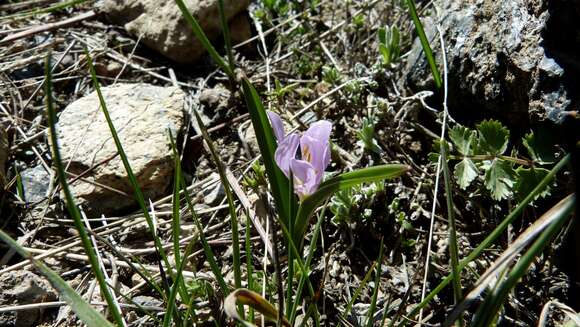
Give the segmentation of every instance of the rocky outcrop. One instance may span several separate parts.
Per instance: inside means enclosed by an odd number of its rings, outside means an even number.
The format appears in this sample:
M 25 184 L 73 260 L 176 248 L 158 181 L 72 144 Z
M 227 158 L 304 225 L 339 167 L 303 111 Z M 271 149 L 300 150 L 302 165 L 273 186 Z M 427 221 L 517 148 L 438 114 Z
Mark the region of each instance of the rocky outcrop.
M 5 306 L 29 304 L 54 301 L 58 298 L 56 291 L 51 286 L 47 280 L 29 271 L 22 270 L 5 273 L 0 276 L 0 306 Z M 43 310 L 39 309 L 32 309 L 13 312 L 8 312 L 0 314 L 0 326 L 11 326 L 26 327 L 39 325 Z
M 468 116 L 476 119 L 488 116 L 495 116 L 515 125 L 546 120 L 561 123 L 569 114 L 569 110 L 577 110 L 579 98 L 577 76 L 580 70 L 577 51 L 580 47 L 580 3 L 572 1 L 523 0 L 498 1 L 487 0 L 437 0 L 434 4 L 440 8 L 440 25 L 444 34 L 448 66 L 449 90 L 449 107 L 458 116 Z M 416 41 L 407 63 L 406 73 L 408 85 L 415 89 L 433 87 L 429 69 L 421 49 L 420 43 Z M 441 64 L 440 47 L 433 20 L 425 19 L 425 28 Z
M 109 112 L 133 171 L 146 197 L 153 199 L 163 194 L 170 183 L 173 170 L 172 150 L 170 145 L 169 130 L 176 137 L 184 126 L 184 111 L 185 93 L 176 87 L 162 87 L 145 84 L 118 84 L 113 86 L 101 88 Z M 108 213 L 134 205 L 133 191 L 118 153 L 95 91 L 67 106 L 60 116 L 56 127 L 60 149 L 65 165 L 70 162 L 68 171 L 77 175 L 83 174 L 83 179 L 78 179 L 71 183 L 71 189 L 79 202 L 87 211 L 95 214 Z
M 196 39 L 189 24 L 174 1 L 138 0 L 105 0 L 99 9 L 112 23 L 124 26 L 129 33 L 141 39 L 144 44 L 178 63 L 194 63 L 205 51 L 200 41 Z M 213 39 L 221 33 L 221 27 L 217 0 L 184 0 L 185 4 L 204 31 L 208 38 Z M 224 0 L 224 11 L 227 19 L 230 20 L 249 6 L 249 0 Z M 247 17 L 243 17 L 244 24 L 240 25 L 239 17 L 236 23 L 236 28 L 231 37 L 238 36 L 243 37 L 248 35 L 249 27 Z M 242 34 L 238 31 L 247 31 Z

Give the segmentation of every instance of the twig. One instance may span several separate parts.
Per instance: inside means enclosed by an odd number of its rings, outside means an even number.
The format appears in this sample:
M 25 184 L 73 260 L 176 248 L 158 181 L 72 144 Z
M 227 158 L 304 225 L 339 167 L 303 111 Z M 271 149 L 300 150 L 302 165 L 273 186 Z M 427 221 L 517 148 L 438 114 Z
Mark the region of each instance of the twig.
M 94 11 L 90 11 L 71 18 L 65 20 L 52 23 L 45 24 L 33 27 L 8 36 L 0 40 L 0 45 L 2 45 L 23 38 L 32 36 L 36 34 L 57 29 L 70 26 L 85 20 L 93 18 L 97 15 Z

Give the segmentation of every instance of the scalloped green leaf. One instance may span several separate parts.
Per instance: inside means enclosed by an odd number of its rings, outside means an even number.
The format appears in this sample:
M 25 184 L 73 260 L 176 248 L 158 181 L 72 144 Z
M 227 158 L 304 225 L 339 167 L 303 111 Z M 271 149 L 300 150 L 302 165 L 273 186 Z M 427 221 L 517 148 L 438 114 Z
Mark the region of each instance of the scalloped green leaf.
M 466 189 L 470 184 L 478 175 L 478 171 L 477 167 L 472 160 L 468 158 L 465 158 L 455 165 L 454 171 L 454 175 L 461 189 Z
M 515 170 L 518 177 L 514 186 L 514 190 L 519 201 L 520 200 L 526 197 L 547 175 L 549 172 L 547 169 L 534 167 L 529 168 L 519 167 Z M 544 190 L 535 197 L 534 200 L 539 198 L 544 197 L 550 194 L 550 189 L 548 185 Z
M 479 133 L 478 144 L 478 149 L 483 153 L 495 155 L 499 155 L 504 153 L 507 149 L 509 138 L 510 133 L 508 129 L 502 125 L 499 121 L 493 120 L 486 120 L 477 125 L 478 135 Z
M 491 193 L 493 199 L 497 201 L 507 198 L 511 195 L 515 177 L 515 173 L 510 163 L 506 161 L 494 159 L 490 165 L 486 167 L 485 180 L 485 186 Z
M 468 156 L 473 154 L 473 144 L 476 136 L 476 132 L 468 128 L 463 126 L 458 125 L 454 127 L 449 131 L 449 136 L 455 148 L 460 154 Z

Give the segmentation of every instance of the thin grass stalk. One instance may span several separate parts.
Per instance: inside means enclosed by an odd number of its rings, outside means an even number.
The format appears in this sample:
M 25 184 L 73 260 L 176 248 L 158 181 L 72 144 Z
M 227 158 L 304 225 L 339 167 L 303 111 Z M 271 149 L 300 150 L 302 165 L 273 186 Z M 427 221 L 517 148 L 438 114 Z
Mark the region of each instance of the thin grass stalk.
M 277 327 L 281 327 L 284 315 L 284 295 L 282 281 L 282 275 L 278 247 L 277 232 L 275 228 L 275 224 L 273 216 L 273 213 L 269 213 L 267 216 L 270 221 L 270 227 L 271 238 L 273 246 L 273 262 L 275 270 L 277 295 L 278 305 Z M 265 199 L 265 195 L 263 198 Z
M 288 261 L 288 272 L 286 286 L 287 290 L 286 295 L 286 317 L 291 319 L 292 313 L 292 304 L 294 273 L 294 258 L 292 251 L 287 251 Z M 293 201 L 294 191 L 294 181 L 292 172 L 290 172 L 289 180 L 288 201 L 287 203 L 291 203 Z M 288 206 L 288 217 L 292 218 L 296 216 L 292 211 L 292 206 Z M 293 231 L 294 223 L 289 223 L 288 228 L 290 235 L 293 235 Z M 288 244 L 286 248 L 289 249 L 290 245 Z M 299 301 L 297 297 L 295 301 Z M 288 239 L 287 242 L 291 242 Z
M 238 289 L 242 287 L 241 280 L 242 280 L 241 273 L 240 247 L 239 240 L 238 219 L 234 202 L 234 198 L 226 174 L 224 165 L 216 151 L 213 142 L 209 136 L 205 126 L 198 113 L 194 110 L 195 116 L 203 137 L 209 149 L 211 155 L 216 165 L 222 184 L 224 188 L 228 204 L 232 233 L 233 263 L 235 288 Z M 244 314 L 243 307 L 240 305 L 242 319 L 245 319 Z
M 235 75 L 232 69 L 226 63 L 213 46 L 203 31 L 203 30 L 197 21 L 192 15 L 182 0 L 174 0 L 177 5 L 181 11 L 183 16 L 189 24 L 191 26 L 192 30 L 196 37 L 198 39 L 214 61 L 226 74 L 230 79 L 234 79 Z
M 507 228 L 522 212 L 526 208 L 528 204 L 536 198 L 554 178 L 558 172 L 570 162 L 570 154 L 568 154 L 557 163 L 552 169 L 540 182 L 519 204 L 471 253 L 465 258 L 459 262 L 458 270 L 460 271 L 466 267 L 468 263 L 474 260 L 498 238 L 500 237 Z M 442 280 L 437 287 L 428 294 L 423 301 L 413 308 L 406 316 L 412 318 L 418 313 L 420 309 L 424 307 L 444 288 L 453 280 L 452 274 L 450 274 Z M 407 321 L 405 318 L 398 326 L 406 325 Z M 395 320 L 392 321 L 391 326 L 395 325 Z
M 377 263 L 375 260 L 365 275 L 359 286 L 357 288 L 348 303 L 342 315 L 343 320 L 347 320 L 346 319 L 350 313 L 355 302 L 362 290 L 366 285 L 370 279 Z M 337 327 L 341 327 L 342 323 L 340 321 Z
M 452 187 L 449 168 L 447 161 L 447 150 L 445 146 L 441 146 L 441 157 L 444 179 L 445 193 L 446 197 L 449 234 L 449 250 L 450 254 L 451 268 L 453 279 L 454 303 L 457 304 L 463 298 L 461 287 L 461 278 L 459 270 L 459 259 L 456 230 L 455 213 L 452 198 Z M 458 324 L 462 326 L 461 317 L 458 320 Z
M 379 256 L 377 260 L 377 265 L 376 269 L 375 282 L 373 293 L 368 314 L 369 314 L 366 325 L 368 327 L 373 327 L 373 317 L 376 310 L 376 306 L 378 294 L 380 287 L 380 278 L 382 271 L 382 262 L 384 250 L 383 251 L 384 246 L 383 245 L 384 239 L 381 239 L 380 247 L 379 252 Z
M 229 66 L 232 72 L 235 68 L 235 63 L 233 53 L 230 34 L 229 25 L 227 21 L 227 17 L 225 15 L 224 4 L 224 0 L 218 0 L 218 4 L 220 19 L 224 41 L 225 46 L 227 54 Z
M 163 261 L 167 270 L 171 271 L 171 267 L 160 240 L 155 230 L 156 230 L 153 220 L 145 203 L 145 198 L 134 174 L 131 166 L 111 118 L 97 78 L 92 59 L 87 49 L 85 47 L 85 53 L 88 59 L 87 60 L 92 81 L 98 96 L 101 108 L 105 117 L 118 152 L 128 176 L 130 182 L 134 191 L 135 198 L 143 213 L 153 238 L 157 256 L 161 258 Z M 169 290 L 167 287 L 167 278 L 164 278 L 164 284 L 166 288 L 167 295 L 169 295 Z M 160 269 L 160 273 L 164 276 L 163 266 L 159 263 Z
M 574 210 L 576 201 L 575 194 L 564 203 L 565 207 L 560 210 L 558 219 L 548 226 L 545 231 L 541 233 L 536 240 L 509 272 L 507 278 L 499 284 L 493 292 L 487 296 L 483 303 L 479 308 L 472 323 L 473 327 L 483 327 L 493 325 L 493 320 L 497 315 L 501 307 L 504 303 L 511 291 L 527 271 L 532 263 L 537 257 L 551 241 L 554 236 L 560 231 L 563 225 Z
M 107 246 L 109 251 L 117 257 L 118 257 L 128 265 L 132 271 L 134 271 L 154 290 L 165 300 L 167 295 L 154 281 L 153 277 L 148 270 L 143 267 L 140 262 L 138 262 L 142 267 L 137 267 L 130 258 L 123 253 L 118 250 L 116 246 L 111 243 L 107 238 L 93 232 L 89 233 L 96 238 L 102 243 Z M 134 259 L 138 261 L 135 257 Z
M 442 84 L 442 79 L 435 60 L 429 41 L 426 36 L 423 26 L 419 18 L 416 8 L 414 0 L 406 0 L 410 15 L 413 21 L 423 49 L 424 51 L 429 65 L 437 88 L 441 88 Z
M 224 297 L 229 294 L 230 290 L 226 283 L 219 267 L 213 251 L 209 245 L 206 238 L 204 234 L 204 230 L 199 217 L 196 212 L 190 195 L 187 189 L 185 181 L 182 175 L 180 177 L 181 182 L 180 182 L 183 193 L 189 210 L 192 215 L 192 218 L 199 232 L 199 237 L 207 260 L 209 264 L 213 274 L 217 281 L 221 291 Z
M 308 250 L 308 255 L 305 263 L 305 267 L 310 271 L 311 262 L 313 258 L 314 253 L 316 249 L 321 226 L 324 219 L 326 209 L 327 205 L 325 205 L 321 211 L 314 229 L 313 237 Z M 298 306 L 301 302 L 302 298 L 301 298 L 305 283 L 309 276 L 302 274 L 296 291 L 296 295 L 294 300 L 292 303 L 291 315 L 289 320 L 291 325 L 294 325 L 298 309 Z
M 253 261 L 251 245 L 251 220 L 249 214 L 250 213 L 246 213 L 245 239 L 246 264 L 247 280 L 247 288 L 254 291 L 253 272 Z M 249 309 L 248 320 L 250 321 L 254 321 L 254 310 L 251 306 Z
M 175 275 L 176 275 L 174 283 L 171 289 L 170 295 L 167 301 L 168 304 L 167 307 L 163 322 L 163 327 L 168 327 L 171 325 L 172 317 L 173 316 L 167 313 L 172 311 L 178 308 L 175 306 L 176 298 L 180 286 L 183 281 L 183 269 L 185 268 L 185 264 L 188 260 L 182 260 L 179 264 Z M 184 258 L 187 258 L 191 251 L 193 247 L 194 242 L 190 242 L 186 248 L 184 252 Z M 182 323 L 177 324 L 182 326 Z M 180 169 L 180 167 L 175 167 L 178 168 Z M 180 175 L 179 173 L 176 175 Z M 178 178 L 181 176 L 177 176 Z M 178 317 L 178 315 L 175 316 Z
M 111 314 L 116 323 L 120 326 L 126 326 L 121 313 L 112 295 L 108 286 L 103 272 L 100 267 L 96 252 L 90 240 L 82 220 L 80 212 L 76 205 L 72 194 L 68 186 L 66 175 L 62 161 L 56 131 L 56 114 L 53 106 L 52 91 L 52 74 L 50 65 L 51 55 L 49 52 L 45 62 L 45 70 L 46 78 L 45 87 L 46 103 L 50 136 L 52 146 L 53 162 L 57 170 L 61 188 L 65 196 L 67 206 L 69 213 L 73 219 L 84 249 L 88 257 L 93 272 L 98 282 L 101 292 L 107 303 Z
M 175 260 L 176 265 L 179 266 L 181 261 L 180 252 L 180 229 L 180 195 L 179 193 L 181 188 L 179 175 L 180 161 L 179 156 L 174 152 L 174 179 L 173 183 L 172 206 L 172 230 L 173 248 Z M 170 131 L 169 133 L 172 145 L 172 148 L 175 148 L 173 138 Z

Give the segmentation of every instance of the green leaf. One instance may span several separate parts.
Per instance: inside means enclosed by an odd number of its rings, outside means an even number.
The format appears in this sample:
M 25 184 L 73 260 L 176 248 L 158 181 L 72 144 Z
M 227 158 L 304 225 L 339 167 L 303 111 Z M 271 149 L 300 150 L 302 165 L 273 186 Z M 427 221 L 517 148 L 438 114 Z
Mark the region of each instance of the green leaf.
M 461 154 L 466 156 L 473 155 L 473 142 L 475 139 L 476 134 L 475 131 L 463 126 L 458 125 L 454 127 L 449 131 L 449 136 L 456 150 Z
M 377 33 L 378 35 L 379 43 L 385 45 L 387 43 L 386 30 L 384 27 L 380 27 L 382 28 L 379 28 Z
M 514 187 L 518 200 L 520 200 L 527 196 L 547 175 L 550 172 L 546 169 L 542 168 L 535 168 L 533 167 L 529 168 L 519 167 L 516 169 L 516 173 L 518 176 Z M 540 197 L 544 197 L 550 194 L 550 188 L 546 187 L 542 192 L 537 195 L 534 199 L 536 199 Z
M 479 133 L 478 146 L 479 150 L 484 153 L 488 154 L 497 155 L 503 154 L 507 149 L 508 142 L 510 133 L 508 129 L 503 126 L 499 121 L 491 120 L 486 120 L 477 125 L 477 129 Z
M 528 151 L 531 159 L 541 164 L 549 164 L 555 162 L 555 151 L 554 146 L 553 133 L 542 133 L 542 137 L 538 137 L 535 132 L 531 132 L 523 137 L 522 142 Z
M 390 63 L 390 59 L 391 55 L 390 54 L 390 50 L 385 44 L 381 43 L 380 45 L 379 43 L 379 50 L 383 58 L 384 63 L 387 65 Z
M 406 0 L 410 15 L 412 19 L 414 24 L 422 46 L 424 52 L 430 67 L 435 84 L 437 88 L 441 88 L 442 84 L 442 79 L 435 60 L 432 50 L 418 15 L 417 12 L 414 0 Z
M 0 239 L 6 243 L 23 257 L 32 260 L 32 262 L 50 282 L 52 286 L 56 289 L 61 297 L 72 309 L 80 320 L 90 327 L 113 327 L 113 325 L 108 321 L 97 311 L 91 306 L 55 272 L 49 268 L 39 260 L 35 260 L 28 251 L 27 251 L 17 242 L 1 230 L 0 231 Z
M 363 183 L 380 181 L 380 180 L 396 178 L 400 176 L 410 169 L 410 166 L 399 164 L 391 164 L 365 168 L 354 171 L 341 174 L 330 179 L 322 183 L 317 191 L 303 200 L 298 209 L 293 236 L 296 244 L 302 244 L 303 238 L 307 228 L 310 217 L 314 211 L 323 201 L 337 192 Z
M 268 117 L 257 92 L 251 83 L 246 79 L 242 79 L 242 86 L 244 95 L 260 151 L 263 159 L 271 189 L 278 211 L 283 223 L 288 227 L 291 220 L 290 212 L 296 212 L 293 208 L 297 207 L 296 197 L 290 191 L 290 185 L 289 181 L 277 165 L 274 159 L 274 154 L 277 146 L 273 132 Z M 292 201 L 287 200 L 292 198 Z
M 472 160 L 468 158 L 465 158 L 455 165 L 454 171 L 454 175 L 461 189 L 466 189 L 470 184 L 478 175 L 478 171 L 477 167 Z
M 485 187 L 491 192 L 492 198 L 498 201 L 507 198 L 512 192 L 512 186 L 513 188 L 515 174 L 511 165 L 509 162 L 502 160 L 495 159 L 489 166 L 485 167 L 486 171 L 485 176 Z

